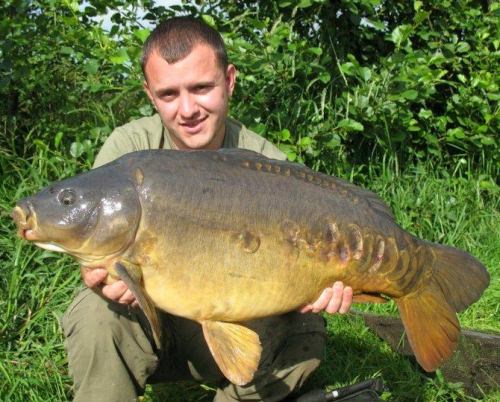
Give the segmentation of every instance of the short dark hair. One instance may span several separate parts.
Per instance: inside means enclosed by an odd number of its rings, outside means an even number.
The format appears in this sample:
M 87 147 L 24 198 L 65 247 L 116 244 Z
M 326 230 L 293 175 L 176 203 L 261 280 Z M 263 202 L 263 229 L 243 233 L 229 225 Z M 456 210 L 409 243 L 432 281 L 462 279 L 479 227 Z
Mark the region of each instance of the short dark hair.
M 228 60 L 226 51 L 222 37 L 217 31 L 202 21 L 192 17 L 185 16 L 171 18 L 160 23 L 152 32 L 144 44 L 141 60 L 141 67 L 145 76 L 145 69 L 148 59 L 153 51 L 158 51 L 161 57 L 169 63 L 174 63 L 188 56 L 195 45 L 202 44 L 210 46 L 214 50 L 218 62 L 221 68 L 225 71 L 228 65 Z

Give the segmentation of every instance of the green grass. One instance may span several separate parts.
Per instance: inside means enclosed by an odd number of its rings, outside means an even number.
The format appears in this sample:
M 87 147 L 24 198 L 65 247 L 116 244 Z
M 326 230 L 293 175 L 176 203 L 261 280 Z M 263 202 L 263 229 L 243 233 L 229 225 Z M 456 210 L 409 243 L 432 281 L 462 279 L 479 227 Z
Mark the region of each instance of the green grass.
M 10 218 L 10 212 L 16 200 L 39 189 L 48 180 L 73 174 L 76 168 L 73 162 L 62 155 L 39 146 L 36 158 L 25 160 L 16 156 L 12 150 L 0 149 L 0 165 L 3 173 L 0 191 L 0 401 L 63 401 L 71 398 L 71 380 L 68 374 L 59 320 L 80 284 L 78 266 L 69 258 L 42 250 L 22 242 L 16 238 L 14 226 Z M 500 229 L 499 188 L 487 178 L 496 176 L 491 166 L 484 166 L 482 172 L 475 172 L 465 166 L 457 166 L 455 172 L 447 173 L 429 164 L 402 171 L 392 161 L 353 179 L 379 193 L 392 207 L 399 223 L 410 232 L 427 239 L 457 246 L 475 254 L 488 268 L 492 278 L 490 286 L 479 301 L 459 316 L 462 326 L 482 330 L 500 332 L 499 308 L 500 292 Z M 328 316 L 329 341 L 326 361 L 307 383 L 308 390 L 317 387 L 330 388 L 344 385 L 378 375 L 384 379 L 389 388 L 385 398 L 400 401 L 425 401 L 476 400 L 467 396 L 459 385 L 448 382 L 439 374 L 431 378 L 424 376 L 412 361 L 396 354 L 367 328 L 358 316 Z M 207 385 L 183 383 L 163 386 L 154 392 L 149 387 L 145 400 L 194 401 L 210 401 L 213 397 L 213 390 Z M 381 306 L 363 306 L 367 310 L 391 315 L 397 313 L 393 303 Z M 484 394 L 484 401 L 500 400 L 500 391 L 494 390 Z
M 457 247 L 467 251 L 478 258 L 487 268 L 491 275 L 491 283 L 480 300 L 460 315 L 461 326 L 480 330 L 500 332 L 499 310 L 500 290 L 500 226 L 500 190 L 486 174 L 471 171 L 467 166 L 457 166 L 453 175 L 431 164 L 417 166 L 406 172 L 401 173 L 393 161 L 371 171 L 368 180 L 364 179 L 365 185 L 380 195 L 391 207 L 398 223 L 412 234 L 424 239 Z M 396 306 L 372 305 L 368 307 L 373 311 L 391 313 L 396 311 Z M 486 166 L 484 171 L 493 171 L 492 167 Z

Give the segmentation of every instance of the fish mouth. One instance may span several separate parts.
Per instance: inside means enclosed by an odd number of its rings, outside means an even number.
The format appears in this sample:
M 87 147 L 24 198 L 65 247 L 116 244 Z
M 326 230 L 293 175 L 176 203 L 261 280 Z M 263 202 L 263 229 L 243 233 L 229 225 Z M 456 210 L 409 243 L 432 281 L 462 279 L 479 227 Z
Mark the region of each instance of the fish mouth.
M 30 202 L 22 202 L 15 206 L 11 214 L 12 217 L 16 224 L 18 229 L 17 234 L 23 239 L 32 242 L 39 247 L 46 250 L 65 253 L 69 253 L 69 251 L 61 245 L 48 239 L 42 233 L 37 222 L 36 212 Z
M 37 222 L 36 215 L 33 208 L 31 204 L 28 203 L 26 206 L 22 206 L 18 205 L 12 211 L 11 215 L 15 222 L 17 226 L 18 230 L 18 235 L 23 239 L 30 241 L 35 241 L 39 239 L 39 237 L 36 232 L 37 226 Z

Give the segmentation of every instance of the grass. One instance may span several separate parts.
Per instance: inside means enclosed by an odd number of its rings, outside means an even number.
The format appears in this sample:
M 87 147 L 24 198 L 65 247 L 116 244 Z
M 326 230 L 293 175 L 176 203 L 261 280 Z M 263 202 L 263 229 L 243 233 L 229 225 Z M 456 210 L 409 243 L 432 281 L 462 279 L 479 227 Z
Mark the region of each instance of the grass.
M 10 212 L 16 200 L 39 189 L 48 180 L 73 174 L 77 168 L 73 162 L 60 153 L 52 151 L 40 145 L 34 159 L 24 160 L 8 149 L 0 148 L 0 166 L 3 173 L 0 192 L 0 401 L 63 401 L 71 398 L 71 380 L 68 374 L 59 320 L 80 284 L 79 272 L 76 265 L 71 259 L 27 245 L 16 238 Z M 392 207 L 399 223 L 414 234 L 427 239 L 457 246 L 470 252 L 483 261 L 488 268 L 492 278 L 490 286 L 479 301 L 459 316 L 462 326 L 481 330 L 500 332 L 499 308 L 500 292 L 500 227 L 499 188 L 487 178 L 496 176 L 492 166 L 485 166 L 479 174 L 461 163 L 453 173 L 448 173 L 430 164 L 420 165 L 402 172 L 392 160 L 379 167 L 370 169 L 365 176 L 354 176 L 356 181 L 378 192 Z M 307 389 L 337 387 L 378 375 L 384 379 L 389 388 L 384 398 L 399 401 L 421 401 L 478 400 L 466 395 L 460 384 L 448 383 L 439 372 L 433 377 L 425 377 L 412 361 L 396 354 L 364 325 L 360 317 L 350 316 L 328 316 L 329 341 L 326 361 L 307 383 Z M 154 391 L 148 388 L 145 400 L 194 401 L 210 401 L 214 396 L 210 386 L 191 383 L 165 385 Z M 395 314 L 396 308 L 391 304 L 380 306 L 369 305 L 363 309 L 386 314 Z M 500 390 L 485 392 L 482 399 L 491 401 L 500 399 Z

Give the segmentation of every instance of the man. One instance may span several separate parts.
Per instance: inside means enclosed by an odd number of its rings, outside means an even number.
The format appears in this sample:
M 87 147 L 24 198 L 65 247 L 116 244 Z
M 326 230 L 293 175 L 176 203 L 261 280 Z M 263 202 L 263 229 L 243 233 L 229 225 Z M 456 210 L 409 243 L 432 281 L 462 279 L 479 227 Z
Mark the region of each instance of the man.
M 245 386 L 235 386 L 224 379 L 210 354 L 198 324 L 181 318 L 163 314 L 162 320 L 167 336 L 161 351 L 156 350 L 141 310 L 129 307 L 136 304 L 135 297 L 122 281 L 105 285 L 106 270 L 82 268 L 82 276 L 88 288 L 77 296 L 65 315 L 63 322 L 70 372 L 74 379 L 76 401 L 132 401 L 143 391 L 146 383 L 182 379 L 192 379 L 217 383 L 216 401 L 253 400 L 279 401 L 298 388 L 320 363 L 325 345 L 325 327 L 320 315 L 303 313 L 321 311 L 346 313 L 352 301 L 352 289 L 337 282 L 332 288 L 326 289 L 316 302 L 304 307 L 301 311 L 255 321 L 248 324 L 259 334 L 263 348 L 262 359 L 253 381 Z M 100 166 L 128 152 L 144 149 L 166 148 L 184 150 L 194 149 L 245 148 L 253 150 L 272 158 L 286 159 L 276 147 L 228 116 L 228 104 L 234 88 L 236 72 L 235 67 L 229 64 L 221 37 L 217 32 L 200 21 L 187 17 L 178 17 L 164 22 L 155 29 L 145 44 L 142 65 L 145 78 L 144 89 L 157 111 L 158 115 L 137 120 L 116 129 L 107 140 L 97 157 L 94 166 Z

